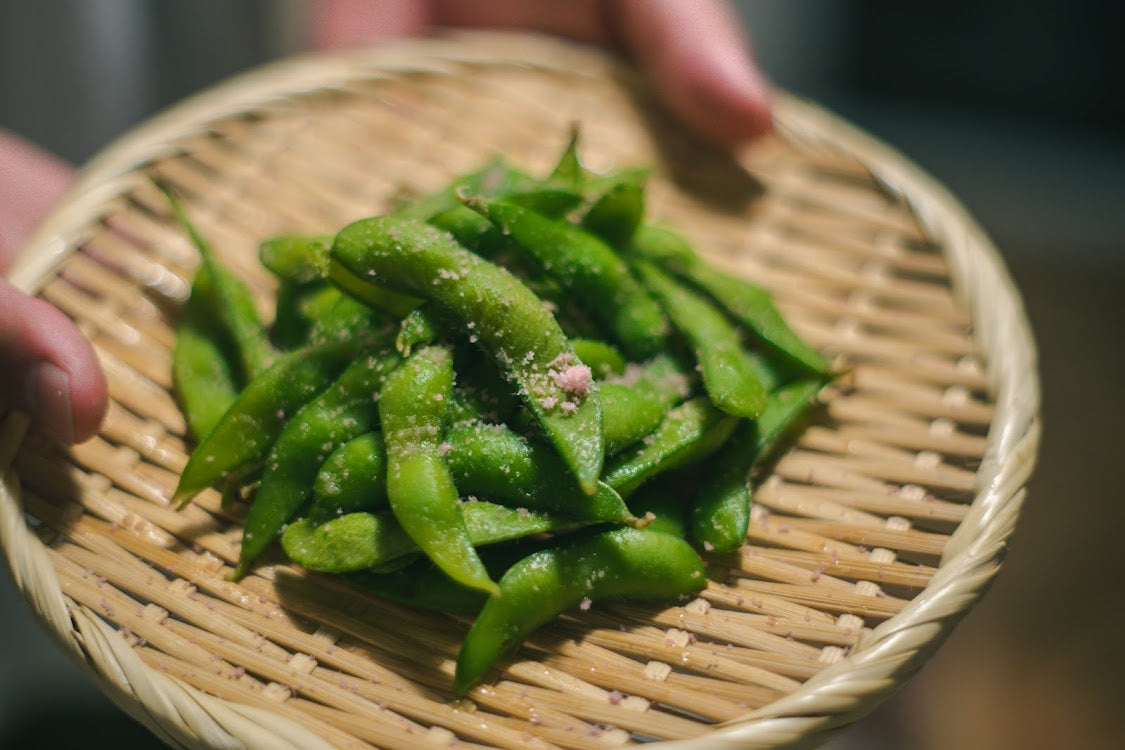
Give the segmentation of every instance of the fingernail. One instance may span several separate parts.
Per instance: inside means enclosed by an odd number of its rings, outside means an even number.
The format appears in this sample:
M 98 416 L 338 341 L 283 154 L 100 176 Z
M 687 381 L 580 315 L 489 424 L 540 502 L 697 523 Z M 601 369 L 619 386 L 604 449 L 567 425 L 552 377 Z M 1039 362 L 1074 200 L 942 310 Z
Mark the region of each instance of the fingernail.
M 26 400 L 31 417 L 39 427 L 54 437 L 67 444 L 74 443 L 74 424 L 71 406 L 69 375 L 59 367 L 49 362 L 43 362 L 34 366 L 28 374 L 26 381 Z

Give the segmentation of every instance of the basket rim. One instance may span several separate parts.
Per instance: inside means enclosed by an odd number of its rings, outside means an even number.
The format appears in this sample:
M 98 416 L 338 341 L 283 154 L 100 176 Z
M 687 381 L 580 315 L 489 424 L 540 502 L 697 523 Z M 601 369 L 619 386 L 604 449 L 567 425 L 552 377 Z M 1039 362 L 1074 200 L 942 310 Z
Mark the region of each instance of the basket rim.
M 949 540 L 934 578 L 902 612 L 876 626 L 848 655 L 815 675 L 792 693 L 694 739 L 659 743 L 668 748 L 769 747 L 814 744 L 873 709 L 921 665 L 983 593 L 999 570 L 1006 544 L 1016 525 L 1037 454 L 1040 430 L 1037 352 L 1022 301 L 995 246 L 962 205 L 944 187 L 894 149 L 811 102 L 778 91 L 774 103 L 776 132 L 784 139 L 828 144 L 859 159 L 887 189 L 908 203 L 927 233 L 940 244 L 949 263 L 955 292 L 970 312 L 996 408 L 970 511 Z M 182 138 L 201 132 L 211 122 L 282 101 L 287 97 L 410 70 L 442 71 L 465 63 L 534 66 L 588 76 L 631 74 L 631 69 L 612 56 L 578 43 L 528 33 L 463 31 L 394 42 L 342 53 L 295 56 L 249 71 L 192 97 L 147 120 L 106 147 L 82 169 L 78 181 L 31 238 L 9 272 L 9 282 L 33 294 L 80 243 L 92 211 L 136 184 L 135 168 L 173 150 Z M 301 738 L 301 747 L 324 745 L 282 717 L 226 702 L 150 669 L 133 651 L 108 637 L 114 629 L 94 616 L 80 617 L 68 610 L 59 580 L 47 558 L 44 546 L 26 525 L 19 498 L 20 483 L 11 462 L 27 428 L 26 416 L 12 412 L 0 427 L 0 541 L 17 585 L 49 631 L 116 704 L 167 742 L 184 747 L 203 747 L 233 738 L 250 746 L 292 745 L 290 738 Z

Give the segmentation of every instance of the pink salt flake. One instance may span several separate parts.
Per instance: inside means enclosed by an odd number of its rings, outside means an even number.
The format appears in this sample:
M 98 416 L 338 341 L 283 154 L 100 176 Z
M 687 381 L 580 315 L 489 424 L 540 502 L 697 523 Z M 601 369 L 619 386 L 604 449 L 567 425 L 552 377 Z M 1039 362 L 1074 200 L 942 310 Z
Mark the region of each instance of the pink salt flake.
M 590 367 L 584 364 L 571 365 L 560 371 L 556 378 L 557 385 L 566 392 L 575 394 L 580 396 L 585 395 L 590 391 L 593 383 L 593 375 Z

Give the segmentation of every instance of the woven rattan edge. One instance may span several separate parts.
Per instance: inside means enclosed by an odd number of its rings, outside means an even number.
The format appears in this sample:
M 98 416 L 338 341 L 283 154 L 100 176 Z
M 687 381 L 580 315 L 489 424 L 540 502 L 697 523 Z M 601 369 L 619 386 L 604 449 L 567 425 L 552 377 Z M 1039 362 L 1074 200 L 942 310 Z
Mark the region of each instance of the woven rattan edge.
M 911 205 L 925 228 L 945 251 L 961 301 L 971 310 L 997 408 L 971 511 L 950 540 L 936 576 L 905 610 L 875 628 L 849 655 L 819 673 L 793 693 L 701 737 L 663 744 L 674 748 L 739 748 L 813 745 L 872 709 L 919 667 L 981 595 L 998 570 L 1025 496 L 1024 487 L 1035 462 L 1040 429 L 1036 352 L 1019 296 L 989 238 L 948 192 L 901 155 L 813 105 L 779 93 L 776 102 L 778 130 L 785 138 L 823 141 L 854 156 Z M 514 62 L 534 58 L 540 65 L 595 75 L 613 68 L 612 60 L 559 40 L 512 34 L 464 33 L 450 37 L 393 44 L 345 56 L 295 59 L 272 65 L 202 94 L 160 115 L 109 148 L 85 168 L 67 200 L 44 222 L 13 269 L 10 281 L 33 293 L 76 246 L 92 214 L 134 185 L 132 170 L 168 152 L 168 144 L 206 129 L 209 122 L 283 100 L 286 96 L 378 76 L 381 71 L 437 69 L 455 62 Z M 104 636 L 113 629 L 91 614 L 74 615 L 37 537 L 27 526 L 20 507 L 18 477 L 9 469 L 0 488 L 0 540 L 19 589 L 51 632 L 123 709 L 168 741 L 186 747 L 213 747 L 234 744 L 256 747 L 283 746 L 281 736 L 300 736 L 292 723 L 272 713 L 231 706 L 188 685 L 163 677 L 153 680 L 151 671 L 131 649 Z M 20 441 L 27 422 L 11 413 L 3 424 L 0 444 Z M 180 709 L 186 700 L 203 709 L 188 722 Z

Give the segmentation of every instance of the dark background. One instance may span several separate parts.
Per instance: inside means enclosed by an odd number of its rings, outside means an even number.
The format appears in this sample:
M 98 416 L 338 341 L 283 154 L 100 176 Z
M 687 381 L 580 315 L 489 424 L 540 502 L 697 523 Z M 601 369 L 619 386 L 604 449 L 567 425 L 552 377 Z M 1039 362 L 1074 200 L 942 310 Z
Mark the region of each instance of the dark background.
M 1125 284 L 1125 68 L 1120 5 L 1089 1 L 954 0 L 921 6 L 865 0 L 746 0 L 737 4 L 751 30 L 760 62 L 777 85 L 818 101 L 895 147 L 951 188 L 994 239 L 1024 297 L 1039 346 L 1045 434 L 1028 504 L 998 581 L 920 674 L 872 715 L 831 742 L 833 750 L 919 748 L 1115 748 L 1124 746 L 1125 610 L 1120 426 L 1123 415 Z M 304 3 L 293 0 L 174 2 L 170 0 L 0 0 L 0 123 L 80 164 L 117 135 L 156 110 L 234 72 L 300 48 Z M 0 747 L 149 747 L 157 742 L 119 713 L 70 663 L 39 627 L 5 575 L 0 575 Z

